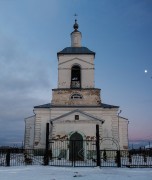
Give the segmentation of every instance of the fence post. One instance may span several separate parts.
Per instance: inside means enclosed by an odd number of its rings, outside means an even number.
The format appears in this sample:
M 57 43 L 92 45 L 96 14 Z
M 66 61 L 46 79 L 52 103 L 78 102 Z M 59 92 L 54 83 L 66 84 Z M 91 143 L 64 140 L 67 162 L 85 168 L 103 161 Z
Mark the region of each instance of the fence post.
M 46 123 L 46 145 L 45 150 L 44 161 L 44 165 L 49 165 L 49 123 Z
M 118 150 L 117 153 L 117 167 L 121 167 L 121 159 L 120 150 Z
M 10 149 L 7 149 L 6 158 L 6 166 L 10 166 Z
M 96 128 L 96 144 L 97 158 L 97 166 L 100 166 L 101 165 L 100 154 L 100 149 L 99 136 L 99 126 L 97 123 Z
M 73 140 L 72 141 L 72 166 L 75 167 L 75 162 L 76 158 L 75 160 L 76 153 L 75 148 L 75 142 L 77 141 Z

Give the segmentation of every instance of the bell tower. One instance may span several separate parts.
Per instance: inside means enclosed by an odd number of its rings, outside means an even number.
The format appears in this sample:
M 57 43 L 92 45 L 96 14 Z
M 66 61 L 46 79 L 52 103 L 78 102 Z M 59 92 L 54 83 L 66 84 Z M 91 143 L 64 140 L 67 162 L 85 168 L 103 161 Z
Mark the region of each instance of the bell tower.
M 65 48 L 57 53 L 58 61 L 58 88 L 53 90 L 52 104 L 59 105 L 90 105 L 98 105 L 101 103 L 100 96 L 100 89 L 96 89 L 94 86 L 94 64 L 95 52 L 91 51 L 87 47 L 83 47 L 81 44 L 82 35 L 80 31 L 78 30 L 79 26 L 77 22 L 77 20 L 75 20 L 75 22 L 73 26 L 74 30 L 71 34 L 71 46 Z M 74 99 L 78 99 L 75 102 Z

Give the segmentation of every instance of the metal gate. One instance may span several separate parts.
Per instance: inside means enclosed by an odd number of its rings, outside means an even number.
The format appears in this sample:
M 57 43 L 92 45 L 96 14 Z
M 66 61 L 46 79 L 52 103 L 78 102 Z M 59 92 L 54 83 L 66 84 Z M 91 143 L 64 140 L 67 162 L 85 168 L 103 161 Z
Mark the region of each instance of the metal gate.
M 52 140 L 49 148 L 46 152 L 46 149 L 26 149 L 20 148 L 0 149 L 0 166 L 11 166 L 32 165 L 41 165 L 60 166 L 87 167 L 91 167 L 98 166 L 97 157 L 96 141 L 92 141 L 70 140 Z M 134 150 L 100 150 L 99 166 L 104 167 L 152 167 L 152 150 L 132 149 Z
M 73 140 L 68 140 L 70 141 L 64 140 L 65 141 L 52 140 L 50 146 L 51 155 L 51 160 L 49 164 L 55 166 L 77 166 L 96 166 L 96 142 L 94 141 Z

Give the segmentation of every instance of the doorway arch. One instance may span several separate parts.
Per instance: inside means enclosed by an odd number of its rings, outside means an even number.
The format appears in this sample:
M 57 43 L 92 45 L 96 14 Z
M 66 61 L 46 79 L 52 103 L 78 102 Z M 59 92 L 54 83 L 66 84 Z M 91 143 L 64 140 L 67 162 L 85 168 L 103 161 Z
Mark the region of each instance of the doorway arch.
M 77 132 L 73 133 L 70 137 L 69 153 L 69 160 L 84 160 L 84 152 L 83 143 L 83 139 L 82 135 Z

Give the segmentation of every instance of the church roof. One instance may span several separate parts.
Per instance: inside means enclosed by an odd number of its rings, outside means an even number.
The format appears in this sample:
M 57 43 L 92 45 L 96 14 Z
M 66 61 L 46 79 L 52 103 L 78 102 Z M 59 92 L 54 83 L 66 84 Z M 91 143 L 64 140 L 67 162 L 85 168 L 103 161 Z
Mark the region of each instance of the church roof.
M 128 119 L 121 116 L 118 117 L 128 121 Z
M 107 104 L 101 103 L 101 107 L 106 108 L 119 108 L 119 106 L 116 106 Z
M 37 105 L 39 106 L 34 106 L 34 108 L 51 108 L 51 103 L 47 103 L 49 104 Z
M 95 52 L 94 52 L 90 50 L 86 47 L 67 47 L 65 48 L 61 51 L 58 52 L 57 55 L 64 54 L 91 54 L 95 55 Z
M 110 109 L 113 108 L 119 108 L 119 106 L 110 105 L 102 103 L 100 104 L 102 105 L 92 106 L 81 106 L 83 105 L 79 106 L 76 106 L 72 105 L 74 106 L 68 105 L 65 106 L 61 105 L 53 105 L 50 103 L 41 105 L 38 106 L 34 106 L 34 108 L 64 108 L 69 107 L 67 108 L 72 107 L 77 107 L 81 108 L 85 107 L 90 108 L 94 108 L 92 107 L 99 108 L 97 107 L 101 108 L 99 107 L 104 108 Z

